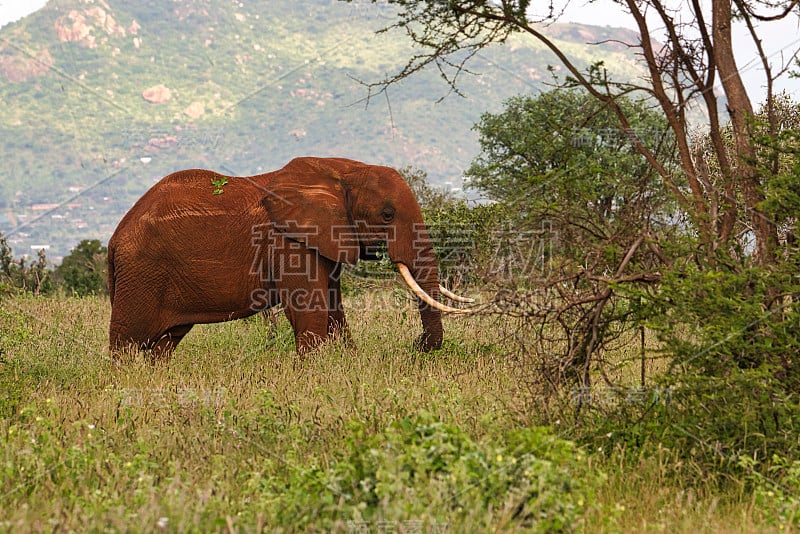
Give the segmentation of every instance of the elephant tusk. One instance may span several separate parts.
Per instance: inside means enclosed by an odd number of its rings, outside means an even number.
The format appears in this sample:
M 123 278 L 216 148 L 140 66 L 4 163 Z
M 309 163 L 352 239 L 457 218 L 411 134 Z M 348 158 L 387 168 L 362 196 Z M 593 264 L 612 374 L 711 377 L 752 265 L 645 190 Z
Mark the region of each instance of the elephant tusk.
M 408 267 L 402 263 L 397 263 L 397 267 L 406 283 L 415 295 L 430 306 L 443 312 L 455 314 L 469 314 L 474 313 L 474 311 L 454 308 L 438 302 L 422 289 L 412 275 Z
M 440 292 L 446 297 L 454 301 L 464 303 L 474 303 L 475 301 L 474 299 L 460 296 L 450 291 L 446 288 L 440 284 L 439 287 Z

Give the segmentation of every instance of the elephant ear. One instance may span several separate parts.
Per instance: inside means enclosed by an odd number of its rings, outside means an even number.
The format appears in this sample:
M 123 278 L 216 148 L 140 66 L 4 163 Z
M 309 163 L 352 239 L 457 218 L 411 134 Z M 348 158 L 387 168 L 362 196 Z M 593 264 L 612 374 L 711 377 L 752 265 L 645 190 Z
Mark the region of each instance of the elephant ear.
M 297 158 L 271 175 L 262 203 L 275 229 L 286 237 L 316 250 L 322 255 L 336 262 L 355 264 L 359 257 L 359 242 L 349 212 L 349 195 L 339 173 L 333 169 L 312 158 Z

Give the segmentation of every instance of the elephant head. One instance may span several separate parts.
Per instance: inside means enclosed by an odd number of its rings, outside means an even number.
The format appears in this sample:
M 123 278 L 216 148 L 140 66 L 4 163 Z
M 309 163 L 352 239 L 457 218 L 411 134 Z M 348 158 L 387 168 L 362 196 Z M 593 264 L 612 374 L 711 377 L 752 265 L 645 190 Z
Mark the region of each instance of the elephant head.
M 437 264 L 431 240 L 423 221 L 421 210 L 410 188 L 397 171 L 389 167 L 370 165 L 347 159 L 333 158 L 298 158 L 271 175 L 262 202 L 272 223 L 277 231 L 284 229 L 295 239 L 316 250 L 323 256 L 338 263 L 354 264 L 358 259 L 376 259 L 376 251 L 385 245 L 385 253 L 397 265 L 406 281 L 418 297 L 423 332 L 418 344 L 422 350 L 438 349 L 442 342 L 442 328 L 441 311 L 464 312 L 438 303 L 440 292 Z

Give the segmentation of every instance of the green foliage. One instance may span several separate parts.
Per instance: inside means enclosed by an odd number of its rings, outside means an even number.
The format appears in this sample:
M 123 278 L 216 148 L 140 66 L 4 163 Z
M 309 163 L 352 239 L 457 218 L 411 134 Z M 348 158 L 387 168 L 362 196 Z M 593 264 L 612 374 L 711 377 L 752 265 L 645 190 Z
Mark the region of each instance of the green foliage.
M 425 208 L 423 212 L 434 246 L 440 270 L 440 278 L 455 286 L 464 283 L 477 283 L 490 265 L 496 263 L 499 245 L 497 237 L 509 217 L 502 206 L 496 203 L 471 205 L 467 201 L 460 199 Z
M 107 261 L 107 248 L 101 244 L 99 240 L 82 240 L 61 263 L 56 269 L 56 274 L 67 291 L 77 296 L 84 296 L 94 294 L 107 293 L 107 279 L 106 275 Z
M 555 90 L 535 96 L 520 96 L 507 100 L 503 113 L 483 115 L 476 128 L 480 135 L 481 153 L 465 174 L 471 179 L 468 186 L 481 192 L 488 197 L 516 208 L 521 218 L 538 222 L 543 216 L 588 225 L 604 234 L 612 233 L 614 228 L 628 223 L 631 216 L 657 218 L 665 213 L 667 194 L 653 174 L 649 164 L 635 149 L 631 141 L 634 136 L 655 153 L 668 155 L 670 146 L 667 126 L 663 115 L 652 110 L 646 102 L 619 98 L 617 102 L 631 120 L 631 130 L 623 130 L 615 114 L 595 98 L 580 90 Z
M 399 171 L 415 194 L 420 205 L 428 232 L 432 240 L 440 271 L 440 278 L 448 285 L 477 282 L 481 273 L 486 271 L 486 266 L 496 261 L 498 250 L 497 236 L 500 231 L 509 225 L 511 218 L 499 203 L 477 203 L 471 202 L 448 191 L 430 184 L 424 171 L 408 167 Z
M 662 441 L 679 450 L 686 451 L 692 462 L 725 473 L 739 473 L 747 461 L 762 476 L 771 476 L 773 458 L 796 458 L 800 453 L 796 435 L 800 428 L 800 405 L 796 393 L 800 387 L 800 366 L 796 356 L 800 353 L 800 279 L 797 275 L 800 255 L 795 243 L 796 210 L 791 207 L 794 185 L 800 177 L 800 169 L 796 164 L 796 129 L 789 127 L 759 139 L 758 167 L 771 177 L 764 207 L 780 224 L 785 236 L 775 263 L 767 267 L 753 266 L 754 260 L 745 250 L 745 244 L 731 252 L 719 251 L 711 260 L 696 258 L 675 263 L 665 272 L 658 292 L 641 295 L 650 324 L 656 331 L 670 365 L 661 381 L 673 390 L 672 407 L 647 414 L 648 425 L 656 424 Z M 783 126 L 798 125 L 797 109 L 781 101 Z M 681 256 L 689 258 L 699 244 L 693 239 L 686 238 Z M 764 133 L 767 125 L 761 124 L 757 130 Z
M 215 195 L 219 195 L 225 193 L 223 188 L 228 182 L 227 178 L 223 178 L 219 179 L 212 179 L 211 182 L 214 188 L 213 193 Z
M 800 403 L 796 393 L 800 385 L 800 368 L 796 359 L 800 351 L 800 310 L 797 305 L 800 284 L 791 263 L 780 265 L 780 270 L 743 266 L 728 258 L 719 258 L 714 268 L 695 262 L 673 266 L 664 276 L 657 292 L 640 292 L 642 309 L 658 339 L 659 355 L 653 360 L 665 369 L 647 381 L 662 395 L 646 395 L 634 401 L 622 398 L 613 406 L 587 406 L 576 440 L 608 450 L 620 447 L 646 452 L 660 446 L 672 451 L 683 467 L 679 476 L 723 487 L 732 479 L 748 481 L 748 491 L 774 491 L 774 486 L 796 488 L 796 480 L 782 480 L 788 472 L 776 458 L 797 458 L 800 452 L 797 434 L 800 429 Z M 791 500 L 792 489 L 781 505 L 795 510 L 797 504 Z
M 724 485 L 729 479 L 744 480 L 761 500 L 768 491 L 778 500 L 768 515 L 779 525 L 793 522 L 797 479 L 785 460 L 799 457 L 800 447 L 796 437 L 800 426 L 800 403 L 797 398 L 800 376 L 797 355 L 800 351 L 800 278 L 796 275 L 800 257 L 795 242 L 796 209 L 791 202 L 800 173 L 795 161 L 796 135 L 791 128 L 769 137 L 766 124 L 757 120 L 753 130 L 760 137 L 756 165 L 765 176 L 770 176 L 763 208 L 782 229 L 783 237 L 775 265 L 758 268 L 752 254 L 752 233 L 743 229 L 737 245 L 708 256 L 702 252 L 699 238 L 685 235 L 664 245 L 665 254 L 677 260 L 665 267 L 657 288 L 628 288 L 628 294 L 639 303 L 641 314 L 658 339 L 658 353 L 652 365 L 664 368 L 651 380 L 669 396 L 638 403 L 622 403 L 607 410 L 588 414 L 584 438 L 609 449 L 618 446 L 633 447 L 647 452 L 656 446 L 669 448 L 685 467 L 681 476 L 701 478 L 712 484 Z M 783 125 L 797 124 L 797 109 L 784 108 Z M 718 163 L 709 156 L 705 161 L 710 176 L 720 180 Z M 789 488 L 788 494 L 776 492 L 776 487 Z M 698 153 L 709 149 L 698 143 Z
M 414 517 L 431 524 L 446 525 L 457 516 L 473 529 L 488 528 L 494 515 L 511 524 L 538 532 L 561 532 L 581 530 L 580 518 L 592 497 L 592 491 L 603 476 L 585 469 L 582 453 L 569 442 L 558 439 L 545 429 L 527 429 L 511 432 L 504 443 L 477 443 L 457 427 L 443 423 L 430 413 L 402 418 L 378 434 L 370 432 L 362 423 L 350 424 L 344 455 L 327 467 L 313 466 L 298 469 L 291 476 L 278 504 L 278 523 L 303 528 L 311 526 L 326 529 L 335 526 L 337 520 L 348 520 L 357 524 L 374 524 Z
M 666 277 L 656 302 L 664 308 L 652 318 L 673 364 L 667 378 L 675 387 L 676 399 L 683 408 L 674 415 L 688 418 L 679 425 L 692 426 L 703 441 L 714 445 L 705 449 L 708 462 L 716 463 L 721 455 L 732 462 L 742 455 L 763 459 L 779 452 L 792 455 L 800 453 L 794 435 L 800 427 L 800 408 L 795 393 L 800 385 L 800 367 L 795 357 L 800 351 L 800 312 L 792 296 L 800 295 L 800 289 L 794 269 L 784 273 L 758 268 L 701 270 L 689 266 Z
M 654 257 L 635 243 L 648 233 L 648 240 L 657 240 L 677 231 L 673 225 L 674 203 L 670 201 L 668 192 L 644 157 L 636 151 L 631 141 L 635 136 L 670 168 L 672 145 L 664 117 L 644 102 L 618 98 L 618 103 L 630 120 L 631 129 L 623 131 L 615 114 L 586 92 L 577 90 L 554 90 L 534 97 L 522 96 L 509 99 L 502 114 L 485 114 L 477 125 L 482 151 L 466 173 L 470 180 L 468 186 L 501 203 L 508 229 L 518 233 L 547 231 L 545 250 L 536 251 L 541 268 L 533 274 L 544 280 L 549 273 L 559 280 L 583 272 L 604 276 L 617 271 L 631 249 L 635 253 L 622 267 L 626 274 L 648 272 L 656 268 L 663 259 Z M 592 285 L 579 280 L 575 287 L 587 291 Z
M 532 532 L 580 532 L 585 511 L 594 505 L 594 492 L 605 477 L 586 468 L 584 455 L 571 443 L 554 437 L 546 428 L 515 430 L 504 444 L 477 443 L 457 427 L 442 423 L 429 413 L 403 418 L 381 432 L 372 432 L 356 421 L 349 423 L 340 456 L 331 462 L 309 458 L 277 468 L 271 455 L 252 463 L 255 471 L 240 474 L 239 482 L 247 491 L 247 500 L 273 526 L 293 530 L 333 530 L 344 525 L 417 524 L 427 529 L 484 530 L 496 524 Z M 3 499 L 14 498 L 19 487 L 31 492 L 44 481 L 55 487 L 92 489 L 87 493 L 65 491 L 58 499 L 95 516 L 111 515 L 115 507 L 140 509 L 152 502 L 159 484 L 174 484 L 181 479 L 179 463 L 148 453 L 154 445 L 142 437 L 135 437 L 124 453 L 119 449 L 117 429 L 99 426 L 87 420 L 76 420 L 64 427 L 58 421 L 60 409 L 49 398 L 38 407 L 29 404 L 18 412 L 0 435 L 0 450 L 19 452 L 3 463 Z M 193 521 L 196 527 L 209 527 L 219 520 L 220 502 L 215 502 Z M 300 426 L 276 424 L 293 434 L 291 442 L 307 439 Z M 269 417 L 262 417 L 262 434 L 277 432 Z M 125 491 L 108 492 L 104 487 L 104 477 L 113 477 L 114 487 Z M 135 423 L 123 414 L 121 422 Z M 166 494 L 165 503 L 175 496 Z M 205 416 L 197 422 L 205 425 Z
M 762 474 L 758 460 L 745 456 L 739 458 L 739 465 L 747 474 L 746 479 L 753 490 L 754 500 L 764 517 L 766 524 L 783 529 L 789 526 L 796 529 L 800 526 L 800 496 L 797 491 L 800 486 L 800 460 L 787 458 L 776 454 L 769 459 L 766 473 Z
M 674 219 L 674 202 L 652 166 L 635 148 L 634 139 L 648 147 L 666 169 L 675 168 L 672 143 L 664 117 L 645 102 L 622 98 L 615 100 L 630 121 L 630 128 L 623 129 L 615 113 L 584 90 L 556 90 L 538 95 L 510 98 L 501 114 L 484 114 L 477 126 L 483 151 L 468 170 L 469 186 L 497 202 L 496 211 L 502 217 L 492 231 L 495 244 L 485 258 L 483 279 L 500 289 L 503 309 L 521 318 L 508 332 L 526 330 L 527 335 L 512 334 L 533 375 L 530 380 L 553 392 L 565 384 L 586 388 L 593 377 L 591 371 L 603 363 L 603 352 L 629 344 L 646 320 L 638 298 L 626 286 L 649 285 L 657 281 L 664 263 L 672 260 L 657 243 L 668 242 L 683 231 Z

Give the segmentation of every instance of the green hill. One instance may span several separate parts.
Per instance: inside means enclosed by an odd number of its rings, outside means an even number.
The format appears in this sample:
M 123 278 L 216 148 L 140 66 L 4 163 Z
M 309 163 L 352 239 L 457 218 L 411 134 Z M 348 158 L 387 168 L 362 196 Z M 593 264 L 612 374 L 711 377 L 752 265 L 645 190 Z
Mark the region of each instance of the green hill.
M 399 69 L 413 51 L 401 33 L 374 34 L 394 21 L 390 7 L 325 0 L 274 0 L 254 4 L 223 0 L 152 0 L 130 3 L 119 0 L 53 0 L 43 9 L 0 30 L 0 232 L 7 234 L 16 254 L 30 253 L 32 246 L 49 245 L 48 256 L 57 259 L 83 238 L 107 240 L 122 215 L 155 180 L 179 168 L 204 167 L 232 174 L 253 174 L 278 168 L 298 155 L 337 155 L 400 167 L 411 165 L 424 169 L 435 184 L 460 188 L 462 171 L 477 153 L 476 134 L 470 129 L 483 111 L 497 111 L 510 95 L 542 91 L 552 79 L 546 66 L 558 63 L 550 53 L 522 37 L 480 55 L 470 68 L 479 74 L 462 78 L 464 98 L 452 95 L 437 103 L 449 90 L 436 72 L 422 72 L 366 104 L 367 89 L 359 81 L 373 82 Z M 559 24 L 548 30 L 585 63 L 601 58 L 618 77 L 631 78 L 642 72 L 631 52 L 615 44 L 589 47 L 583 43 L 625 38 L 625 30 Z

